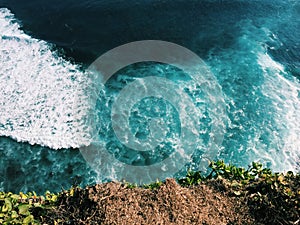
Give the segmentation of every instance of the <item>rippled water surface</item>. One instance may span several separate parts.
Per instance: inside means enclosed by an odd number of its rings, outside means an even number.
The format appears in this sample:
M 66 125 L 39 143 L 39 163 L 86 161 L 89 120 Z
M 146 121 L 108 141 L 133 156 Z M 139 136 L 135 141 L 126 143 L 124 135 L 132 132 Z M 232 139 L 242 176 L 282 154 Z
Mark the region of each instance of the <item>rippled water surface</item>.
M 90 145 L 94 129 L 86 122 L 91 114 L 95 117 L 98 139 L 105 144 L 110 153 L 121 161 L 137 165 L 151 164 L 151 153 L 137 153 L 123 145 L 116 137 L 111 127 L 110 110 L 120 91 L 127 85 L 141 78 L 151 75 L 170 80 L 186 92 L 200 113 L 197 115 L 201 124 L 197 131 L 200 135 L 190 166 L 197 169 L 197 163 L 205 153 L 208 141 L 212 134 L 211 127 L 213 123 L 223 124 L 224 139 L 221 145 L 217 146 L 211 159 L 221 158 L 238 165 L 247 166 L 250 162 L 259 160 L 277 171 L 297 170 L 300 151 L 300 1 L 213 1 L 121 1 L 32 1 L 0 0 L 0 159 L 0 190 L 25 191 L 33 189 L 42 192 L 48 189 L 58 191 L 75 183 L 83 185 L 115 178 L 113 170 L 93 171 L 85 161 L 77 148 Z M 122 69 L 109 80 L 106 85 L 98 89 L 96 107 L 90 104 L 91 95 L 90 86 L 97 82 L 90 77 L 87 68 L 98 57 L 107 51 L 117 46 L 139 40 L 164 40 L 184 46 L 194 52 L 204 60 L 222 89 L 222 99 L 226 107 L 226 116 L 219 123 L 212 115 L 214 108 L 209 108 L 210 101 L 216 98 L 213 92 L 208 96 L 203 95 L 201 88 L 192 83 L 186 84 L 188 76 L 178 68 L 160 63 L 138 63 Z M 137 102 L 131 110 L 129 121 L 132 133 L 141 140 L 145 140 L 151 134 L 150 125 L 153 118 L 161 118 L 168 126 L 167 138 L 155 154 L 161 160 L 167 157 L 176 147 L 174 143 L 182 127 L 178 112 L 170 102 L 152 97 Z

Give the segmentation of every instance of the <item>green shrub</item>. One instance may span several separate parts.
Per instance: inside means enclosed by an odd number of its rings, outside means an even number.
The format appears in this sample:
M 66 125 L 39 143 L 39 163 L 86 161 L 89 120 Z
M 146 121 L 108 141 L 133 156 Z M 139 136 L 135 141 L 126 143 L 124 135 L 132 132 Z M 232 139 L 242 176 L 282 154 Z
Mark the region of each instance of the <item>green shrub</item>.
M 7 224 L 21 224 L 25 225 L 30 224 L 39 224 L 38 219 L 34 217 L 32 213 L 33 211 L 37 212 L 41 212 L 55 205 L 55 202 L 58 196 L 49 192 L 48 192 L 43 196 L 37 196 L 35 192 L 31 193 L 32 192 L 25 194 L 21 192 L 18 194 L 0 192 L 0 224 L 6 225 Z

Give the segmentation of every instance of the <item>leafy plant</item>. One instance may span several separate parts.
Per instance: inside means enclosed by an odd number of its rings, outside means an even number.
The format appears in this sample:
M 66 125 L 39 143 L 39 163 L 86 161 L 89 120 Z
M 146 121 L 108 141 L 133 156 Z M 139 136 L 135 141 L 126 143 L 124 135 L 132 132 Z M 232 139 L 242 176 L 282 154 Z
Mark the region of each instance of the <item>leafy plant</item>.
M 159 188 L 163 183 L 162 181 L 156 180 L 158 181 L 145 185 L 142 186 L 147 189 L 151 189 L 151 190 Z
M 182 178 L 178 180 L 178 183 L 183 186 L 188 186 L 200 184 L 202 180 L 206 179 L 202 176 L 200 171 L 196 171 L 196 172 L 191 170 L 190 169 L 187 173 L 186 177 Z
M 235 196 L 242 196 L 246 198 L 250 208 L 252 208 L 252 211 L 257 220 L 269 224 L 291 224 L 292 222 L 295 224 L 299 223 L 300 201 L 300 175 L 290 171 L 285 174 L 281 173 L 274 173 L 268 168 L 263 168 L 262 164 L 254 161 L 251 166 L 246 170 L 229 164 L 225 164 L 224 161 L 218 161 L 216 162 L 212 161 L 209 166 L 212 170 L 210 174 L 205 178 L 206 180 L 215 179 L 224 179 L 229 185 L 230 192 L 234 193 Z
M 43 210 L 47 208 L 52 206 L 55 202 L 56 196 L 55 194 L 51 194 L 50 192 L 46 193 L 46 198 L 43 196 L 37 196 L 35 192 L 25 194 L 21 192 L 18 194 L 0 192 L 0 224 L 21 224 L 25 225 L 30 224 L 39 224 L 38 220 L 32 215 L 32 210 Z

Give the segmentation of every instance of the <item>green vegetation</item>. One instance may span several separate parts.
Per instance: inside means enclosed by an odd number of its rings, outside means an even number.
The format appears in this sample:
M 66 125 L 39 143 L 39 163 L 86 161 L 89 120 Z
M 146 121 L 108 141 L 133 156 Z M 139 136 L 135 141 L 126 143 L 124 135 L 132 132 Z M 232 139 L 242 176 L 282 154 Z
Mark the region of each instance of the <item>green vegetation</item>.
M 142 187 L 143 188 L 152 190 L 157 189 L 163 184 L 164 184 L 164 182 L 157 180 L 158 181 L 149 184 L 145 184 L 141 186 L 139 186 L 136 184 L 131 183 L 127 182 L 124 182 L 123 185 L 127 188 L 133 189 L 138 187 Z
M 32 214 L 52 209 L 50 208 L 55 207 L 55 203 L 58 196 L 49 192 L 45 192 L 45 196 L 37 196 L 35 192 L 31 193 L 32 192 L 25 194 L 21 192 L 18 194 L 0 192 L 0 224 L 6 225 L 7 224 L 25 224 L 23 225 L 32 224 L 39 224 L 38 220 Z
M 281 173 L 274 173 L 268 168 L 263 168 L 262 164 L 255 162 L 247 169 L 224 163 L 224 161 L 220 161 L 214 162 L 212 161 L 209 166 L 211 169 L 211 173 L 206 177 L 202 176 L 200 172 L 194 172 L 190 171 L 185 178 L 178 180 L 180 184 L 185 186 L 196 185 L 202 182 L 221 181 L 219 184 L 214 183 L 215 187 L 228 192 L 233 196 L 243 198 L 244 200 L 252 211 L 254 217 L 260 222 L 264 224 L 300 224 L 300 174 L 295 174 L 290 171 L 285 174 Z
M 249 207 L 254 217 L 262 224 L 299 224 L 300 200 L 300 175 L 292 172 L 282 173 L 273 173 L 269 168 L 263 168 L 262 164 L 253 162 L 251 166 L 247 169 L 224 163 L 224 161 L 212 161 L 209 166 L 212 172 L 207 176 L 203 176 L 200 172 L 188 171 L 187 176 L 177 181 L 180 185 L 187 187 L 204 183 L 212 186 L 220 191 L 225 192 L 235 198 L 241 198 Z M 75 187 L 57 194 L 46 192 L 44 196 L 37 196 L 35 192 L 25 194 L 21 193 L 17 194 L 0 192 L 0 224 L 39 224 L 46 219 L 52 219 L 51 224 L 60 224 L 60 218 L 50 216 L 52 211 L 59 208 L 62 199 L 68 199 L 69 204 L 76 204 L 75 198 L 81 195 L 83 189 L 76 187 Z M 164 182 L 158 181 L 148 185 L 144 185 L 143 188 L 152 189 L 159 189 Z M 130 188 L 137 188 L 136 184 L 124 183 L 125 187 Z

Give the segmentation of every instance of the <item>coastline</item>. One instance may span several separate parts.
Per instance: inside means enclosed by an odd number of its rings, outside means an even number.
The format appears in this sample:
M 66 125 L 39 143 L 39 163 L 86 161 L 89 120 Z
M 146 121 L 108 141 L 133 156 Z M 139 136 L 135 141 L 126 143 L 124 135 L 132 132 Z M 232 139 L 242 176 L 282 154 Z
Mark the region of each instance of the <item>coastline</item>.
M 261 164 L 254 163 L 247 169 L 225 164 L 223 161 L 210 162 L 211 173 L 205 177 L 199 172 L 189 171 L 185 178 L 177 180 L 168 178 L 165 182 L 158 181 L 149 185 L 138 187 L 136 185 L 123 182 L 112 182 L 90 186 L 84 188 L 74 187 L 56 194 L 46 192 L 44 196 L 38 196 L 34 193 L 23 194 L 0 193 L 0 224 L 137 224 L 271 224 L 300 224 L 300 174 L 295 174 L 291 172 L 284 173 L 273 173 L 269 168 L 263 168 Z

